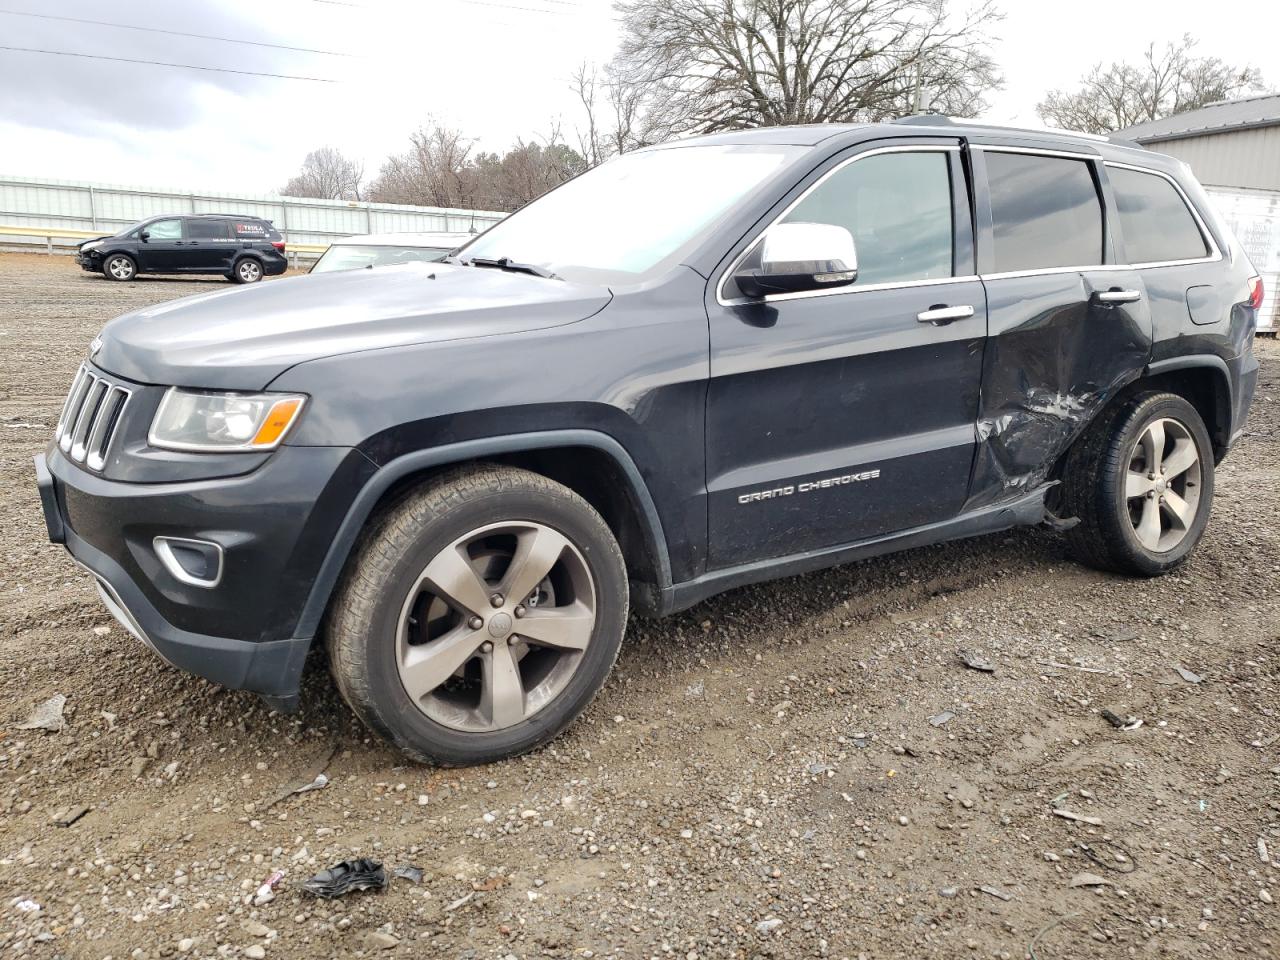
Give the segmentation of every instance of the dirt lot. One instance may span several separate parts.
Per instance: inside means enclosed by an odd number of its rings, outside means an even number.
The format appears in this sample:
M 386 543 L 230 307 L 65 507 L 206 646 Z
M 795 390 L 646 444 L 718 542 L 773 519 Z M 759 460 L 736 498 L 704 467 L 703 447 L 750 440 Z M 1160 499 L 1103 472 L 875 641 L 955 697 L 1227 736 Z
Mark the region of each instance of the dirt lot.
M 30 459 L 48 440 L 72 373 L 101 322 L 132 307 L 220 286 L 224 281 L 143 280 L 120 286 L 86 275 L 65 259 L 0 255 L 0 831 L 0 956 L 135 957 L 792 957 L 941 958 L 1280 957 L 1280 411 L 1280 348 L 1260 341 L 1264 367 L 1248 435 L 1220 470 L 1214 522 L 1194 559 L 1176 575 L 1151 583 L 1106 577 L 1073 564 L 1052 532 L 1024 531 L 933 548 L 732 593 L 664 622 L 634 621 L 613 678 L 582 720 L 550 748 L 513 762 L 456 772 L 408 765 L 354 723 L 317 663 L 308 672 L 303 712 L 289 717 L 166 666 L 111 622 L 86 579 L 44 536 Z M 299 895 L 300 882 L 323 866 L 360 854 L 424 868 L 422 884 L 396 879 L 388 891 L 322 902 Z M 61 733 L 17 729 L 33 707 L 58 693 L 67 697 Z M 277 869 L 286 874 L 273 903 L 251 907 L 252 890 Z M 332 779 L 328 788 L 272 802 L 323 768 Z M 997 672 L 974 672 L 957 661 L 959 648 L 988 656 Z M 1145 721 L 1134 731 L 1116 730 L 1099 716 L 1103 708 Z M 69 828 L 51 822 L 63 807 L 90 808 Z

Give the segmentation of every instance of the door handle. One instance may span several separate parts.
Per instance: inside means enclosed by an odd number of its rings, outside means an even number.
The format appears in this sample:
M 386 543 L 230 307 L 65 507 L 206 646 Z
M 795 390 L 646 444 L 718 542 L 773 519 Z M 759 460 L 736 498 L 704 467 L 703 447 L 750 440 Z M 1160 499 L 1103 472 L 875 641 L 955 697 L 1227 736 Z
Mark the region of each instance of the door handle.
M 949 306 L 945 305 L 935 305 L 917 315 L 918 322 L 929 323 L 940 326 L 958 320 L 972 317 L 976 310 L 970 305 Z
M 1136 290 L 1111 289 L 1106 291 L 1098 291 L 1093 294 L 1094 299 L 1097 303 L 1105 305 L 1112 305 L 1136 302 L 1141 299 L 1141 292 Z

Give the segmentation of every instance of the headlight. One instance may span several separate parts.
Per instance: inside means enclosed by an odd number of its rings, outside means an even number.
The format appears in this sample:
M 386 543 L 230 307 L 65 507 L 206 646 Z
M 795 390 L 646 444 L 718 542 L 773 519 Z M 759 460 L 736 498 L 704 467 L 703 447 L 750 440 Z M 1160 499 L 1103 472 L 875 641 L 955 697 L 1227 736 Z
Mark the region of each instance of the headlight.
M 148 441 L 152 446 L 177 450 L 214 452 L 271 450 L 278 446 L 302 410 L 306 397 L 302 395 L 278 393 L 238 393 L 193 391 L 174 387 L 169 389 L 160 403 L 148 435 Z
M 83 245 L 80 249 L 83 252 L 91 252 L 99 249 L 102 245 L 102 241 L 92 241 Z

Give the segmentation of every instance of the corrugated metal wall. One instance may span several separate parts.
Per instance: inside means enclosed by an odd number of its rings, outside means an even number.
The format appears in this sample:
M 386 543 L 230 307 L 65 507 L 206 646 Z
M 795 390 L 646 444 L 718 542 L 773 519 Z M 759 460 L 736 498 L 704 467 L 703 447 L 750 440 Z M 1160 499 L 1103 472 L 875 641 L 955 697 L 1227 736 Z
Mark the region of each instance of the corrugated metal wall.
M 107 233 L 147 217 L 169 214 L 228 213 L 257 216 L 272 220 L 289 242 L 321 245 L 339 237 L 366 233 L 442 231 L 469 232 L 473 226 L 478 233 L 504 217 L 504 213 L 386 204 L 228 194 L 213 192 L 181 192 L 77 182 L 0 176 L 0 225 L 98 230 Z M 0 235 L 0 243 L 31 243 L 33 238 Z
M 1259 315 L 1259 331 L 1275 331 L 1280 329 L 1280 192 L 1236 190 L 1207 186 L 1206 190 L 1223 220 L 1236 236 L 1252 264 L 1262 277 L 1264 286 L 1264 303 Z
M 1171 140 L 1145 143 L 1148 149 L 1175 157 L 1187 163 L 1204 186 L 1280 190 L 1280 126 L 1266 127 Z

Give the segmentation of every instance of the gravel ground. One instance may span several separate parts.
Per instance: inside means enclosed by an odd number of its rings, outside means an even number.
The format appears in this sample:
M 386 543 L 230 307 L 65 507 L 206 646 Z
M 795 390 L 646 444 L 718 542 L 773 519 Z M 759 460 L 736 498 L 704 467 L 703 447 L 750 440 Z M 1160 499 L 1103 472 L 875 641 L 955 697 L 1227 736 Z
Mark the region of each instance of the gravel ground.
M 704 957 L 1025 958 L 1280 956 L 1280 684 L 1276 645 L 1280 630 L 1280 348 L 1261 340 L 1262 377 L 1247 436 L 1220 470 L 1214 520 L 1197 554 L 1178 574 L 1155 581 L 1119 580 L 1074 565 L 1052 532 L 1022 531 L 926 549 L 731 593 L 661 623 L 635 619 L 613 677 L 584 717 L 551 747 L 512 762 L 455 772 L 409 765 L 355 724 L 318 663 L 309 667 L 302 713 L 289 717 L 166 666 L 110 621 L 85 577 L 45 538 L 30 461 L 50 436 L 69 378 L 102 321 L 140 305 L 216 287 L 221 281 L 144 280 L 120 286 L 81 273 L 66 258 L 0 255 L 0 522 L 0 956 L 135 957 Z M 387 891 L 318 902 L 298 892 L 307 875 L 353 855 L 423 868 L 421 884 L 395 878 Z M 67 697 L 61 732 L 18 729 L 35 705 L 59 693 Z M 253 907 L 253 891 L 276 870 L 285 874 L 273 901 Z M 323 769 L 327 788 L 278 799 Z M 985 655 L 995 673 L 965 668 L 957 650 Z M 1101 710 L 1144 721 L 1138 730 L 1114 730 Z M 67 828 L 52 821 L 75 806 L 89 809 Z

